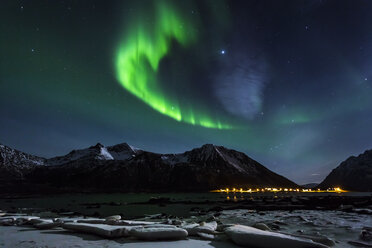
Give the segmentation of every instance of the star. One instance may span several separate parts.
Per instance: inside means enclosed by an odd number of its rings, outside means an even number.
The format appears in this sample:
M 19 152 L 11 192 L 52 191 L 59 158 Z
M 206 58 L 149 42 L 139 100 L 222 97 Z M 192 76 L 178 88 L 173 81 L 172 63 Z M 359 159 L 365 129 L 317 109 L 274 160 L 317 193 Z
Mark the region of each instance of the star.
M 221 50 L 220 52 L 221 54 L 225 54 L 225 50 Z
M 31 52 L 34 52 L 35 51 L 33 47 L 31 50 Z

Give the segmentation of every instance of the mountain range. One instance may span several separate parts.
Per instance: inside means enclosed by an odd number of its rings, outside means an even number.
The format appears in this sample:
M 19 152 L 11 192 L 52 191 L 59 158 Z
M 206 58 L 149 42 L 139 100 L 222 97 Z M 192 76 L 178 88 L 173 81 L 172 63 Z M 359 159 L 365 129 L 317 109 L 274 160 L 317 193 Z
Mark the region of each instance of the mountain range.
M 245 154 L 222 146 L 207 144 L 183 153 L 173 154 L 162 154 L 141 150 L 124 143 L 106 147 L 99 143 L 86 149 L 74 150 L 65 155 L 47 159 L 22 152 L 0 144 L 0 191 L 27 191 L 90 192 L 124 192 L 147 191 L 204 191 L 225 188 L 250 188 L 279 187 L 298 188 L 298 185 L 286 178 L 271 171 Z M 317 187 L 324 189 L 338 187 L 348 190 L 357 191 L 372 191 L 372 150 L 368 150 L 357 157 L 353 156 L 344 161 L 327 176 Z
M 30 155 L 3 145 L 0 146 L 0 181 L 4 185 L 9 185 L 13 188 L 18 188 L 22 185 L 27 185 L 27 189 L 31 185 L 42 185 L 51 189 L 57 189 L 61 191 L 116 192 L 141 191 L 203 191 L 229 187 L 243 188 L 260 187 L 298 187 L 295 183 L 271 171 L 243 153 L 220 146 L 209 144 L 178 154 L 160 154 L 137 149 L 125 143 L 106 147 L 99 143 L 94 146 L 84 149 L 72 151 L 66 155 L 48 159 Z

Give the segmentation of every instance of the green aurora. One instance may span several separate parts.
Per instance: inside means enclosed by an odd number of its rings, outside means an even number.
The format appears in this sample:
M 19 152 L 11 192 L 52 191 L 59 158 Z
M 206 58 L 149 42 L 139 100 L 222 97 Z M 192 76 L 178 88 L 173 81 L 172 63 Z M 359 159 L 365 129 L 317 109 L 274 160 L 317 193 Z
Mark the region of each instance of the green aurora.
M 192 21 L 186 20 L 175 7 L 168 3 L 169 2 L 156 2 L 154 20 L 151 22 L 144 23 L 141 18 L 136 17 L 136 20 L 129 23 L 136 23 L 129 28 L 124 40 L 120 45 L 117 53 L 116 64 L 117 78 L 121 85 L 128 91 L 157 111 L 178 121 L 209 128 L 224 129 L 231 129 L 232 125 L 222 122 L 211 115 L 201 107 L 194 108 L 190 104 L 186 107 L 179 103 L 177 97 L 172 97 L 163 90 L 160 83 L 157 79 L 157 74 L 161 60 L 170 52 L 173 39 L 184 47 L 194 44 L 198 36 Z
M 336 166 L 348 156 L 372 148 L 372 75 L 371 64 L 372 52 L 371 17 L 372 2 L 358 1 L 324 1 L 316 7 L 302 1 L 221 1 L 217 0 L 189 1 L 96 1 L 9 1 L 2 1 L 0 12 L 2 20 L 0 43 L 0 127 L 1 143 L 35 155 L 52 157 L 67 153 L 73 149 L 88 147 L 98 142 L 109 145 L 125 142 L 142 149 L 162 153 L 177 153 L 210 143 L 242 151 L 274 171 L 300 183 L 320 181 Z M 222 80 L 229 87 L 229 77 L 225 77 L 241 66 L 249 69 L 248 79 L 254 79 L 261 60 L 266 63 L 262 94 L 255 94 L 262 102 L 260 109 L 251 119 L 244 118 L 243 114 L 233 114 L 224 108 L 214 91 Z M 251 91 L 238 88 L 231 84 L 225 95 L 233 99 L 244 100 L 244 96 L 252 96 Z M 119 57 L 132 67 L 125 68 L 118 65 Z M 227 128 L 218 130 L 218 122 Z M 140 49 L 138 55 L 129 49 Z M 206 128 L 207 123 L 217 128 Z

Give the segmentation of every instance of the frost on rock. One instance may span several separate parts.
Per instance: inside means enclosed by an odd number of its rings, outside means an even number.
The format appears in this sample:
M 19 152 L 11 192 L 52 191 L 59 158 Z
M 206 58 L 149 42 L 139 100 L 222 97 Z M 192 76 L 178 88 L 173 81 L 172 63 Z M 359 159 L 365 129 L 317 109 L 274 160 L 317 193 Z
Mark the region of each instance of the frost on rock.
M 170 228 L 168 227 L 148 227 L 146 228 L 143 227 L 139 228 L 135 228 L 131 229 L 130 234 L 132 236 L 142 240 L 177 240 L 184 239 L 188 236 L 188 232 L 184 229 L 175 227 Z
M 327 248 L 328 246 L 318 243 L 316 243 L 311 240 L 303 239 L 283 234 L 266 231 L 260 230 L 252 227 L 240 225 L 236 225 L 228 228 L 225 231 L 228 236 L 232 239 L 234 243 L 246 247 L 269 248 Z
M 103 224 L 99 224 L 77 223 L 66 223 L 61 226 L 65 229 L 84 233 L 88 233 L 93 234 L 107 238 L 112 238 L 125 237 L 129 236 L 129 231 L 130 231 L 132 227 L 124 226 L 116 226 Z

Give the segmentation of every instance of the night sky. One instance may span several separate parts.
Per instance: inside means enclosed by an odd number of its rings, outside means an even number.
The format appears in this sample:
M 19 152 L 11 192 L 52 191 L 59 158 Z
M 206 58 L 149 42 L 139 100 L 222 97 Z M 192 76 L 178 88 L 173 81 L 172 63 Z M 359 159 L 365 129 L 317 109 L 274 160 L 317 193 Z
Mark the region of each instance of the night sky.
M 74 149 L 84 148 L 100 142 L 106 146 L 125 142 L 142 149 L 165 153 L 177 153 L 208 143 L 224 146 L 241 151 L 273 170 L 299 183 L 319 182 L 344 159 L 372 148 L 372 1 L 364 0 L 311 0 L 199 1 L 20 1 L 10 0 L 0 2 L 0 143 L 29 153 L 46 157 L 62 155 Z

